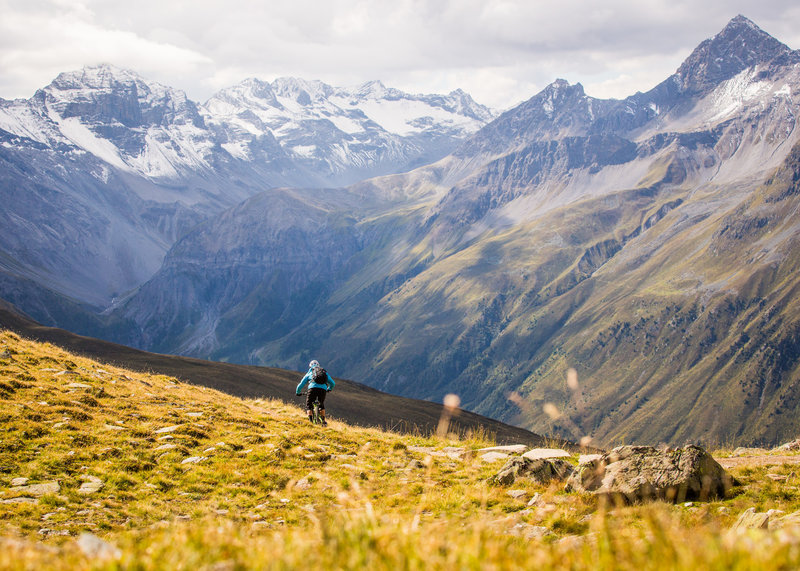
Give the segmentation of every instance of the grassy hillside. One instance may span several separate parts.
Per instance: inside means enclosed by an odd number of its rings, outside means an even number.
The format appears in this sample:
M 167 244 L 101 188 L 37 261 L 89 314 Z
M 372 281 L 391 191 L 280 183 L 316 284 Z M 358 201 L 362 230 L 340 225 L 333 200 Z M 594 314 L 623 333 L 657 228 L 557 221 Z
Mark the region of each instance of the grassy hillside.
M 747 507 L 793 511 L 800 509 L 799 477 L 793 466 L 742 467 L 732 473 L 746 484 L 731 498 L 710 504 L 637 506 L 605 510 L 589 496 L 564 493 L 560 485 L 544 486 L 518 481 L 513 494 L 486 481 L 501 465 L 482 461 L 478 450 L 493 442 L 475 433 L 468 438 L 405 435 L 333 422 L 323 431 L 308 424 L 299 408 L 271 399 L 241 399 L 159 374 L 138 373 L 89 360 L 51 345 L 31 342 L 5 330 L 0 339 L 0 569 L 244 569 L 249 568 L 434 569 L 541 568 L 546 569 L 765 568 L 796 567 L 800 562 L 800 533 L 796 527 L 735 533 L 726 530 Z
M 193 384 L 220 390 L 239 397 L 268 397 L 300 404 L 301 399 L 294 397 L 294 389 L 303 374 L 276 368 L 243 366 L 146 352 L 88 337 L 77 335 L 61 329 L 43 326 L 23 316 L 12 306 L 0 299 L 0 328 L 6 328 L 36 340 L 52 343 L 83 355 L 139 371 L 157 370 Z M 400 430 L 429 432 L 437 427 L 441 410 L 440 404 L 388 394 L 345 379 L 337 379 L 336 393 L 331 400 L 334 416 L 338 419 L 364 426 L 379 426 Z M 538 446 L 545 440 L 542 436 L 477 414 L 461 411 L 457 418 L 453 419 L 454 426 L 459 432 L 478 431 L 490 432 L 499 443 L 514 442 Z

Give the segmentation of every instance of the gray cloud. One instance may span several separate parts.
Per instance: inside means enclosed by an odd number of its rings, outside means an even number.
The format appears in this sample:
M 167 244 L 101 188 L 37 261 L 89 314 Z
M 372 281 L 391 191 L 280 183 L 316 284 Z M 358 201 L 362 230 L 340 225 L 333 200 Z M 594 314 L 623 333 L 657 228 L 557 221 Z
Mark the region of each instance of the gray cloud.
M 479 101 L 504 108 L 529 97 L 557 77 L 582 82 L 590 94 L 605 97 L 622 97 L 649 88 L 672 73 L 697 44 L 719 31 L 729 19 L 741 13 L 791 47 L 800 47 L 800 9 L 788 0 L 717 0 L 700 3 L 680 0 L 608 0 L 604 2 L 563 0 L 556 3 L 524 0 L 343 0 L 313 1 L 197 0 L 193 1 L 143 0 L 134 3 L 111 0 L 0 0 L 0 97 L 28 97 L 59 72 L 101 62 L 109 62 L 186 91 L 190 97 L 202 101 L 219 89 L 251 76 L 267 79 L 288 75 L 323 80 L 336 85 L 348 85 L 374 79 L 411 92 L 440 92 L 462 87 Z

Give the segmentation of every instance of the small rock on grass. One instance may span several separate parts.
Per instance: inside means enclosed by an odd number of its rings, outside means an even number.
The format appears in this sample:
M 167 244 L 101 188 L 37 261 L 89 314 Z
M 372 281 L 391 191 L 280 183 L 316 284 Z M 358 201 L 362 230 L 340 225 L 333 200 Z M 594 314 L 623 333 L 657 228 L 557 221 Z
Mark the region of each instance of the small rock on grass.
M 751 507 L 744 511 L 739 517 L 733 527 L 733 529 L 768 529 L 770 517 L 768 513 L 760 513 L 756 512 L 755 508 Z
M 571 457 L 570 453 L 562 449 L 556 449 L 538 448 L 530 450 L 522 455 L 524 458 L 528 458 L 532 460 Z
M 518 499 L 523 497 L 527 495 L 527 492 L 524 490 L 514 489 L 516 490 L 509 490 L 505 493 L 511 497 L 515 499 Z
M 105 541 L 94 535 L 88 532 L 82 533 L 76 541 L 76 544 L 87 558 L 99 560 L 115 560 L 121 557 L 121 551 L 114 545 Z
M 24 486 L 20 486 L 11 488 L 11 492 L 26 493 L 39 497 L 48 494 L 57 494 L 60 490 L 60 486 L 57 482 L 53 481 L 51 482 L 46 482 Z
M 528 447 L 519 443 L 514 445 L 510 445 L 496 446 L 478 449 L 477 452 L 503 452 L 507 454 L 521 454 L 527 451 Z
M 104 486 L 104 484 L 101 479 L 94 476 L 86 476 L 87 481 L 83 482 L 80 487 L 78 491 L 79 494 L 86 495 L 96 493 L 100 491 Z
M 29 478 L 25 477 L 19 477 L 11 480 L 11 486 L 13 487 L 17 487 L 24 486 L 29 482 Z
M 488 452 L 481 455 L 480 458 L 483 462 L 491 463 L 499 460 L 506 459 L 510 456 L 506 453 L 498 452 Z

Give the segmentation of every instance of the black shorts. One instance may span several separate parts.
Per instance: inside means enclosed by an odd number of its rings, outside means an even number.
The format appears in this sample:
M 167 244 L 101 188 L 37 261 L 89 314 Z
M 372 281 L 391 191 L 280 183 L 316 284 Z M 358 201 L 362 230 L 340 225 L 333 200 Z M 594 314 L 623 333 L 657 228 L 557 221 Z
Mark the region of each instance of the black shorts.
M 319 406 L 320 410 L 325 410 L 324 403 L 327 391 L 323 388 L 311 388 L 308 390 L 306 403 L 308 412 L 312 410 L 312 405 L 315 400 L 318 400 L 320 404 Z

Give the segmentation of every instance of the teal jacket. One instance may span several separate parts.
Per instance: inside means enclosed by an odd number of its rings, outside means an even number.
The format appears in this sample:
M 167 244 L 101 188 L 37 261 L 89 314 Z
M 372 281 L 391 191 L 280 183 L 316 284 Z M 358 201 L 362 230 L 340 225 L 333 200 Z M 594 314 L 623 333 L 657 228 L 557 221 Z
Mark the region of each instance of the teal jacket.
M 313 370 L 309 369 L 296 388 L 296 394 L 300 394 L 303 388 L 308 384 L 310 389 L 315 388 L 321 388 L 327 390 L 331 390 L 335 387 L 335 383 L 331 376 L 326 371 L 327 382 L 324 384 L 316 383 L 312 381 L 313 374 Z

